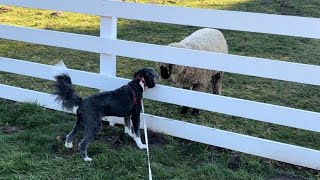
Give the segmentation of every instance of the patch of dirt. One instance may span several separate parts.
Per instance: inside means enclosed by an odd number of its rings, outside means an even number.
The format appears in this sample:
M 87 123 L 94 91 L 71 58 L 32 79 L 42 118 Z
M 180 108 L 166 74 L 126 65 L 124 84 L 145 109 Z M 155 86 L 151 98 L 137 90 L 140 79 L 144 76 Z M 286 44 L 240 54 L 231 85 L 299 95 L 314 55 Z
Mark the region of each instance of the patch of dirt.
M 113 146 L 111 147 L 118 148 L 120 145 L 125 144 L 135 144 L 134 140 L 126 134 L 124 134 L 122 130 L 121 133 L 117 132 L 116 132 L 114 128 L 118 128 L 123 129 L 123 125 L 118 125 L 116 124 L 115 126 L 111 127 L 107 124 L 110 124 L 106 121 L 107 122 L 103 122 L 103 127 L 102 132 L 98 135 L 98 139 L 111 145 Z M 169 141 L 163 134 L 150 131 L 148 131 L 148 137 L 149 145 L 164 145 L 169 143 Z M 143 130 L 141 130 L 140 133 L 142 142 L 145 143 L 145 139 Z
M 71 156 L 78 151 L 78 147 L 79 139 L 75 138 L 73 142 L 73 147 L 69 149 L 67 148 L 65 148 L 65 135 L 61 135 L 63 136 L 56 136 L 55 140 L 52 145 L 52 150 L 57 156 L 62 157 L 67 157 L 67 158 Z
M 0 13 L 3 12 L 7 12 L 12 11 L 12 8 L 7 6 L 4 6 L 0 7 Z
M 208 150 L 210 151 L 221 152 L 219 153 L 224 152 L 232 152 L 232 150 L 227 149 L 215 146 L 208 146 Z
M 9 126 L 8 124 L 4 126 L 1 131 L 5 134 L 14 134 L 20 131 L 22 129 L 16 126 Z
M 266 180 L 307 180 L 307 178 L 299 176 L 295 176 L 290 174 L 288 174 L 282 173 L 284 174 L 279 174 L 269 178 Z
M 265 0 L 261 2 L 261 5 L 265 6 L 269 6 L 272 5 L 273 1 L 274 0 Z
M 167 2 L 171 4 L 176 4 L 177 2 L 176 1 L 168 0 Z M 163 4 L 164 4 L 164 3 L 163 2 Z
M 123 133 L 124 134 L 117 135 L 111 134 L 113 135 L 108 134 L 110 135 L 106 135 L 100 134 L 97 139 L 98 140 L 99 140 L 110 145 L 111 145 L 112 148 L 117 149 L 119 148 L 124 144 L 130 143 L 128 142 L 131 141 L 131 143 L 135 143 L 134 142 L 131 137 L 130 137 Z
M 55 17 L 59 17 L 63 15 L 63 13 L 59 11 L 57 11 L 50 14 L 50 15 Z
M 165 137 L 163 134 L 150 131 L 148 131 L 148 140 L 150 145 L 164 145 L 169 143 L 169 142 Z M 144 143 L 144 133 L 141 133 L 141 137 L 143 140 Z
M 114 149 L 118 149 L 128 144 L 136 146 L 134 140 L 122 131 L 123 127 L 123 125 L 119 125 L 121 132 L 119 132 L 118 125 L 112 127 L 108 126 L 108 122 L 103 122 L 102 130 L 99 134 L 94 141 L 99 141 L 107 144 L 111 146 L 110 147 Z M 68 149 L 64 147 L 65 137 L 64 135 L 59 136 L 61 135 L 55 137 L 55 142 L 52 146 L 53 151 L 58 154 L 65 154 L 67 155 L 74 151 L 78 150 L 78 144 L 83 136 L 78 137 L 81 139 L 74 138 L 73 147 L 72 149 Z M 159 133 L 148 131 L 148 135 L 149 145 L 161 145 L 168 144 L 169 140 L 163 135 Z M 141 138 L 143 143 L 145 143 L 144 138 L 144 134 L 142 130 L 141 133 Z
M 122 133 L 118 134 L 113 134 L 107 133 L 109 134 L 100 134 L 97 139 L 111 145 L 111 147 L 116 149 L 124 145 L 125 144 L 130 144 L 135 145 L 135 143 L 133 139 L 126 134 Z M 167 139 L 162 134 L 149 131 L 148 134 L 149 145 L 162 145 L 167 144 L 169 143 Z M 144 138 L 144 134 L 145 133 L 141 132 L 141 138 L 143 143 L 145 143 Z M 111 131 L 110 129 L 109 133 Z
M 229 163 L 228 164 L 228 168 L 232 170 L 236 170 L 239 169 L 242 163 L 241 155 L 237 153 L 233 154 L 233 155 Z
M 56 139 L 58 142 L 63 143 L 65 141 L 65 137 L 63 136 L 57 136 Z
M 292 0 L 284 0 L 280 1 L 280 6 L 281 8 L 290 9 L 294 9 L 295 7 Z
M 293 1 L 294 0 L 282 0 L 279 5 L 280 9 L 282 15 L 300 15 L 301 13 L 301 11 L 296 6 Z

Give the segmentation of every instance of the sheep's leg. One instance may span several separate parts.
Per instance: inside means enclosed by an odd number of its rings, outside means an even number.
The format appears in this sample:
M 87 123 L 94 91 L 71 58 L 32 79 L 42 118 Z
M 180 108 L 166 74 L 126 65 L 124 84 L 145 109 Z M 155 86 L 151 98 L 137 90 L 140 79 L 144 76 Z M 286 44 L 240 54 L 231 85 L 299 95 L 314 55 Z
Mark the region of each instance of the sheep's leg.
M 223 77 L 223 73 L 224 72 L 220 71 L 219 72 L 213 75 L 212 78 L 212 93 L 215 94 L 220 95 L 222 90 L 222 83 Z
M 204 91 L 205 90 L 205 86 L 201 84 L 194 84 L 194 87 L 193 85 L 192 90 L 197 91 Z M 200 112 L 199 109 L 195 108 L 193 108 L 192 113 L 192 115 L 199 115 Z
M 183 106 L 180 112 L 182 114 L 186 114 L 188 111 L 189 107 Z
M 200 111 L 199 109 L 195 108 L 193 108 L 192 113 L 192 115 L 199 115 Z
M 183 106 L 180 112 L 182 114 L 186 114 L 188 111 L 189 107 Z M 183 89 L 187 89 L 189 90 L 191 89 L 187 87 L 183 87 Z

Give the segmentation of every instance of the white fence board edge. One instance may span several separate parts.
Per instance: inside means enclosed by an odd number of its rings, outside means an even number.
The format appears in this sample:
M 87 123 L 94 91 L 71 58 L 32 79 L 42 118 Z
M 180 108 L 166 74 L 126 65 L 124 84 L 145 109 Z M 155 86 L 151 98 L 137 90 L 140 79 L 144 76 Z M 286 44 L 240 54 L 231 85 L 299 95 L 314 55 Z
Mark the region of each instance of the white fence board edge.
M 195 67 L 241 74 L 287 81 L 303 83 L 315 85 L 320 85 L 320 78 L 309 78 L 312 77 L 320 77 L 320 66 L 287 62 L 265 59 L 216 53 L 177 48 L 143 43 L 109 39 L 92 36 L 36 29 L 3 25 L 0 25 L 0 38 L 10 39 L 15 40 L 54 46 L 94 52 L 101 53 L 105 53 L 101 56 L 108 56 L 104 54 L 110 54 L 128 57 L 150 60 Z M 109 63 L 109 65 L 115 65 L 115 56 Z
M 76 34 L 70 33 L 60 32 L 48 30 L 30 28 L 14 26 L 4 25 L 0 25 L 0 38 L 13 40 L 26 42 L 39 44 L 52 46 L 79 50 L 100 53 L 107 52 L 106 46 L 102 44 L 107 42 L 102 38 L 93 36 Z
M 241 56 L 226 54 L 201 51 L 164 46 L 120 40 L 108 40 L 108 49 L 114 53 L 120 56 L 130 57 L 158 62 L 162 62 L 187 66 L 200 68 L 234 73 L 280 80 L 310 84 L 316 85 L 320 85 L 320 79 L 316 78 L 309 78 L 312 77 L 320 77 L 320 66 L 281 61 L 259 58 Z
M 233 11 L 203 9 L 179 7 L 145 4 L 127 3 L 112 1 L 114 2 L 106 2 L 107 8 L 105 11 L 107 15 L 114 16 L 121 18 L 158 22 L 174 24 L 187 25 L 203 27 L 243 31 L 264 33 L 302 37 L 315 38 L 320 38 L 320 32 L 316 29 L 320 29 L 320 18 L 313 18 L 290 16 L 256 13 Z
M 297 146 L 287 144 L 264 139 L 217 129 L 203 126 L 156 116 L 146 114 L 142 116 L 146 121 L 147 127 L 154 131 L 193 141 L 216 146 L 246 153 L 266 158 L 270 158 L 276 160 L 284 162 L 316 169 L 320 169 L 320 165 L 319 161 L 311 158 L 320 158 L 320 151 Z M 108 117 L 108 121 L 119 124 L 124 124 L 122 118 L 112 117 Z M 143 128 L 141 124 L 141 129 Z
M 89 2 L 84 0 L 72 0 L 55 2 L 38 0 L 0 0 L 0 4 L 43 9 L 67 11 L 91 14 L 102 16 L 111 16 L 121 18 L 167 23 L 185 25 L 216 28 L 243 31 L 293 36 L 313 38 L 320 38 L 320 32 L 317 30 L 320 29 L 320 18 L 315 18 L 290 16 L 266 14 L 245 12 L 241 12 L 221 10 L 215 10 L 192 8 L 177 7 L 157 5 L 121 2 L 106 0 L 93 0 Z M 211 22 L 207 20 L 211 18 Z
M 230 115 L 247 118 L 255 120 L 277 124 L 292 127 L 319 132 L 320 132 L 320 113 L 273 105 L 251 101 L 228 97 L 192 91 L 159 85 L 157 87 L 145 93 L 145 98 L 169 103 L 187 106 Z M 0 71 L 15 73 L 35 77 L 52 80 L 56 72 L 56 68 L 52 66 L 29 62 L 0 57 Z M 74 84 L 97 89 L 108 90 L 112 90 L 128 83 L 130 80 L 114 77 L 107 77 L 94 73 L 80 71 L 76 70 L 68 69 L 68 72 L 72 78 Z
M 277 142 L 230 132 L 216 129 L 193 124 L 174 120 L 145 114 L 144 116 L 147 122 L 147 127 L 153 130 L 173 136 L 202 143 L 221 147 L 246 153 L 262 157 L 269 158 L 276 160 L 320 170 L 320 151 L 292 145 Z M 61 106 L 54 102 L 54 96 L 52 95 L 40 92 L 23 89 L 5 85 L 0 85 L 0 90 L 1 92 L 0 97 L 21 102 L 36 102 L 45 107 L 50 109 L 61 110 Z M 117 117 L 116 119 L 112 119 L 112 122 L 121 123 Z
M 0 0 L 0 4 L 6 5 L 11 6 L 9 5 L 16 6 L 30 8 L 34 8 L 50 10 L 61 11 L 66 11 L 71 12 L 88 14 L 95 15 L 102 15 L 103 10 L 102 9 L 101 4 L 102 0 L 89 0 L 91 1 L 83 0 L 71 0 L 63 1 L 65 0 L 53 1 L 33 0 Z

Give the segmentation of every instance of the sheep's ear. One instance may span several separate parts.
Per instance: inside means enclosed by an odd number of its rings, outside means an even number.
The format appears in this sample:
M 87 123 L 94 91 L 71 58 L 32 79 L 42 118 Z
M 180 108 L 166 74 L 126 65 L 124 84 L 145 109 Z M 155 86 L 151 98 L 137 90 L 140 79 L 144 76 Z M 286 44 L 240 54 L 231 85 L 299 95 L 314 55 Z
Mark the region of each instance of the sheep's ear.
M 180 43 L 172 43 L 168 45 L 168 46 L 180 48 L 186 48 L 186 46 Z

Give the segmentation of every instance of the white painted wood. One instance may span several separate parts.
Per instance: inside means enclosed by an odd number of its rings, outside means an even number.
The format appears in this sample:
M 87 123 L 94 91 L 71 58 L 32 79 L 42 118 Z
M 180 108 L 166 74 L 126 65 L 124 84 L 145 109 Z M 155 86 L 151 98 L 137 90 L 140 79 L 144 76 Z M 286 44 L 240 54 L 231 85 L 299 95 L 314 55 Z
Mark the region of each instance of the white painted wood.
M 319 170 L 320 166 L 319 157 L 320 159 L 320 151 L 297 146 L 287 144 L 264 139 L 250 136 L 217 129 L 170 119 L 146 114 L 145 113 L 141 119 L 145 118 L 148 129 L 157 132 L 163 133 L 172 136 L 206 144 L 216 146 L 246 153 L 266 158 L 270 158 L 276 160 L 288 163 L 307 167 Z M 118 124 L 124 124 L 123 119 L 115 117 L 108 117 L 107 120 Z M 139 126 L 142 130 L 143 121 Z
M 135 58 L 169 63 L 221 71 L 268 78 L 315 85 L 320 85 L 320 78 L 309 78 L 312 77 L 320 77 L 320 66 L 279 61 L 274 60 L 233 55 L 199 51 L 156 45 L 134 42 L 112 39 L 107 39 L 107 33 L 114 39 L 116 36 L 116 19 L 103 21 L 101 27 L 112 26 L 113 32 L 106 32 L 102 38 L 98 37 L 68 33 L 12 26 L 0 25 L 0 38 L 8 39 L 54 46 L 87 51 L 102 53 L 101 58 L 101 73 L 107 75 L 115 76 L 116 72 L 116 55 Z
M 15 60 L 10 58 L 6 58 L 0 57 L 0 71 L 14 73 L 28 76 L 35 77 L 48 80 L 54 80 L 53 77 L 59 73 L 60 73 L 58 68 L 54 66 L 25 61 L 19 60 Z M 72 78 L 73 84 L 88 87 L 99 89 L 107 89 L 111 90 L 115 87 L 119 87 L 124 83 L 117 83 L 117 80 L 111 80 L 115 78 L 111 78 L 94 73 L 76 70 L 70 69 L 65 70 Z M 103 84 L 106 82 L 112 84 Z
M 234 98 L 192 91 L 159 85 L 156 86 L 156 87 L 145 92 L 145 98 L 173 104 L 182 105 L 225 114 L 276 124 L 308 130 L 318 132 L 320 132 L 320 113 L 273 105 L 257 102 Z M 24 61 L 15 60 L 7 58 L 0 58 L 0 71 L 15 73 L 35 77 L 51 80 L 56 72 L 56 67 Z M 80 71 L 76 70 L 68 69 L 68 72 L 72 78 L 74 84 L 97 89 L 107 90 L 113 90 L 123 85 L 127 84 L 130 80 L 116 77 L 108 77 L 94 73 Z
M 55 96 L 46 93 L 34 91 L 16 87 L 0 84 L 0 98 L 2 98 L 14 101 L 21 102 L 29 102 L 36 103 L 42 106 L 50 109 L 61 110 L 63 110 L 62 109 L 61 105 L 55 102 Z
M 311 18 L 291 16 L 276 15 L 256 13 L 219 10 L 215 10 L 192 8 L 176 7 L 159 5 L 145 4 L 114 2 L 107 2 L 108 5 L 107 14 L 121 18 L 167 23 L 174 24 L 187 25 L 203 27 L 209 27 L 213 28 L 233 30 L 264 33 L 283 35 L 295 36 L 299 37 L 320 38 L 320 32 L 317 30 L 320 29 L 320 18 Z
M 164 133 L 173 136 L 193 141 L 207 144 L 221 147 L 254 155 L 266 158 L 270 158 L 276 160 L 320 170 L 320 151 L 302 147 L 286 144 L 268 140 L 235 133 L 212 128 L 202 126 L 165 118 L 144 114 L 144 118 L 146 119 L 148 128 L 154 131 Z M 49 94 L 23 89 L 5 85 L 0 85 L 0 97 L 16 101 L 29 102 L 36 102 L 45 107 L 50 109 L 61 110 L 61 106 L 54 102 L 55 96 Z M 119 123 L 123 124 L 123 118 L 108 118 L 113 122 Z M 141 123 L 141 129 L 143 124 Z
M 90 1 L 82 0 L 55 1 L 29 0 L 0 0 L 0 4 L 36 8 L 76 12 L 83 13 L 122 18 L 165 23 L 185 25 L 223 29 L 253 32 L 273 34 L 302 37 L 315 38 L 320 38 L 320 32 L 317 30 L 320 29 L 320 18 L 315 18 L 290 16 L 266 14 L 245 12 L 241 12 L 220 10 L 215 10 L 192 8 L 177 7 L 158 5 L 144 4 L 125 2 L 119 2 L 107 0 L 94 0 Z
M 95 15 L 102 15 L 103 10 L 102 9 L 101 4 L 102 0 L 89 0 L 91 1 L 85 0 L 59 0 L 53 1 L 33 0 L 0 0 L 0 4 L 11 6 L 9 5 L 15 6 L 31 8 L 35 8 L 51 10 L 60 11 L 66 11 L 80 13 Z
M 108 45 L 109 45 L 108 49 L 112 52 L 120 56 L 130 57 L 139 59 L 143 59 L 158 62 L 162 62 L 206 69 L 215 70 L 219 70 L 221 71 L 268 78 L 316 85 L 320 85 L 320 79 L 316 78 L 309 78 L 312 77 L 320 77 L 320 66 L 288 62 L 266 59 L 233 55 L 227 54 L 208 52 L 200 51 L 156 45 L 134 42 L 119 40 L 109 40 Z
M 107 52 L 107 47 L 102 44 L 106 42 L 103 38 L 93 36 L 76 34 L 71 33 L 59 32 L 55 31 L 38 29 L 22 27 L 5 25 L 0 25 L 0 38 L 13 40 L 26 42 L 39 44 L 60 47 L 86 51 L 100 53 Z
M 117 18 L 111 17 L 100 17 L 100 37 L 110 39 L 116 39 L 117 37 Z M 100 56 L 100 74 L 110 76 L 116 76 L 116 55 L 112 54 L 101 53 Z M 102 45 L 107 46 L 107 42 Z

